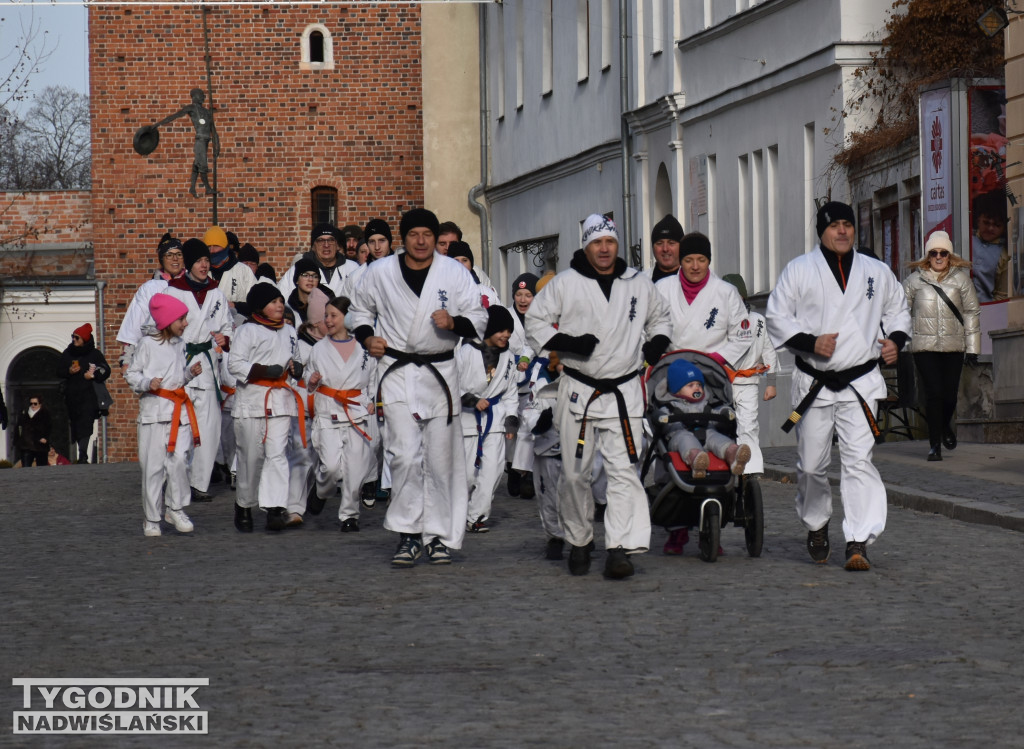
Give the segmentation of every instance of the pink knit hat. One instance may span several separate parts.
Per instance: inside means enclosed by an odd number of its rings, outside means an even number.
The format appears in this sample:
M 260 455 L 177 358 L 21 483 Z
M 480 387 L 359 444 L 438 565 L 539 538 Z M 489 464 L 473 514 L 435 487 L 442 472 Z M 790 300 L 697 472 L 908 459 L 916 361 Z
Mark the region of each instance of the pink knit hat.
M 176 320 L 189 313 L 186 305 L 176 298 L 167 294 L 157 293 L 151 299 L 149 303 L 149 311 L 158 329 L 163 330 Z

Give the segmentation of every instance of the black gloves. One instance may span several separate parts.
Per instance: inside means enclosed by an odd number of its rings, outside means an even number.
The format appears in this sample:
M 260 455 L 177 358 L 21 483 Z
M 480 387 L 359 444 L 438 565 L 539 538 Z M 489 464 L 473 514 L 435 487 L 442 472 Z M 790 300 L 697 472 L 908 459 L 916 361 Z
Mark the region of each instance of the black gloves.
M 644 344 L 642 348 L 644 359 L 648 364 L 653 365 L 658 362 L 665 352 L 670 344 L 670 339 L 664 335 L 657 335 Z
M 250 381 L 260 379 L 271 379 L 269 380 L 279 379 L 284 373 L 284 367 L 280 365 L 271 365 L 253 364 L 247 378 Z
M 300 361 L 293 360 L 291 363 L 291 373 L 295 380 L 301 380 L 304 370 L 304 366 Z
M 979 358 L 977 354 L 967 354 L 965 357 L 965 361 L 967 365 L 973 369 L 979 367 Z
M 542 411 L 535 426 L 531 431 L 532 434 L 539 435 L 548 431 L 553 425 L 553 412 L 551 408 L 548 408 Z
M 583 357 L 589 357 L 600 340 L 592 334 L 585 334 L 578 336 L 573 336 L 563 333 L 556 333 L 548 342 L 545 346 L 546 349 L 557 352 L 574 354 Z

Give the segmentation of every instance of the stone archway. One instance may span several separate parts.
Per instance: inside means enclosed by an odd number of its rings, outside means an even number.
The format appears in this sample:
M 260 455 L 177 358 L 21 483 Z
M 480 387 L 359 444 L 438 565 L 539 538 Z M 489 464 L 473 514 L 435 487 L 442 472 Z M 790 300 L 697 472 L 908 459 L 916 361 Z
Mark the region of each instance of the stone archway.
M 668 215 L 673 213 L 673 207 L 672 188 L 666 165 L 662 162 L 659 166 L 655 182 L 654 199 L 654 214 L 652 218 L 652 225 Z
M 38 395 L 51 414 L 53 429 L 50 441 L 61 454 L 69 456 L 70 428 L 65 401 L 59 389 L 60 379 L 55 375 L 61 352 L 47 346 L 35 346 L 24 350 L 15 356 L 6 373 L 6 385 L 7 403 L 11 418 L 11 427 L 6 431 L 7 445 L 7 455 L 14 461 L 13 443 L 16 431 L 13 427 L 20 412 L 27 407 L 28 399 L 31 395 Z

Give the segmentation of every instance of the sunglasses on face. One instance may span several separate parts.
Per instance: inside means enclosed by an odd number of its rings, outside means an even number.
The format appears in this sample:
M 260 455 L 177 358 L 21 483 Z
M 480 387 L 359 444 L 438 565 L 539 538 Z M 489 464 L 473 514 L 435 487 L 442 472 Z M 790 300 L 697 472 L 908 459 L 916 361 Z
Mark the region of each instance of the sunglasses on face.
M 932 250 L 928 252 L 928 256 L 932 258 L 944 258 L 948 257 L 950 253 L 944 250 Z
M 30 401 L 29 405 L 32 406 L 38 406 L 40 402 L 36 401 Z

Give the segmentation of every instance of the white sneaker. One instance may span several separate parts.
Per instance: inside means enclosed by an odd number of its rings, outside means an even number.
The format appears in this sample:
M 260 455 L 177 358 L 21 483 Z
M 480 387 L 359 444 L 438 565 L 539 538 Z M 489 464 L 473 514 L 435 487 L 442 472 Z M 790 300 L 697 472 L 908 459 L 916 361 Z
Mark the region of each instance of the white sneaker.
M 191 521 L 183 510 L 176 510 L 168 509 L 165 514 L 164 520 L 173 525 L 178 532 L 185 533 L 193 532 L 194 527 Z
M 143 524 L 143 530 L 144 536 L 153 537 L 161 536 L 162 534 L 161 528 L 159 522 L 155 522 L 146 520 Z

